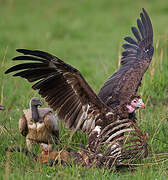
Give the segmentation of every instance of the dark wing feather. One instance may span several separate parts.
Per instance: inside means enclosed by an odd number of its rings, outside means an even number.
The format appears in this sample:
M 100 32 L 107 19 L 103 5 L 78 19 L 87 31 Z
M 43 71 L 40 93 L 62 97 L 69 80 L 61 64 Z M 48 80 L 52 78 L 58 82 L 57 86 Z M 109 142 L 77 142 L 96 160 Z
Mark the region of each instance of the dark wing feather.
M 140 15 L 140 19 L 137 20 L 137 22 L 138 30 L 136 27 L 132 27 L 132 31 L 136 39 L 132 39 L 134 38 L 128 36 L 123 39 L 128 42 L 129 43 L 127 43 L 123 45 L 124 51 L 122 52 L 121 65 L 120 69 L 115 73 L 111 76 L 101 89 L 98 95 L 102 100 L 103 102 L 112 108 L 116 107 L 118 105 L 123 104 L 130 101 L 131 97 L 135 95 L 141 83 L 142 78 L 144 74 L 149 66 L 153 55 L 154 49 L 152 45 L 153 43 L 153 31 L 151 22 L 149 17 L 145 10 L 143 8 L 143 11 Z
M 18 49 L 17 51 L 24 54 L 29 56 L 19 56 L 14 58 L 14 60 L 28 60 L 26 59 L 36 61 L 34 62 L 20 64 L 10 68 L 4 73 L 7 73 L 19 71 L 12 76 L 20 76 L 26 79 L 31 82 L 38 81 L 31 87 L 35 90 L 39 90 L 39 94 L 44 97 L 46 101 L 50 107 L 57 111 L 58 116 L 65 124 L 68 128 L 75 129 L 81 129 L 84 131 L 89 133 L 96 123 L 100 116 L 105 116 L 106 110 L 108 113 L 109 108 L 105 106 L 93 91 L 84 79 L 79 71 L 56 57 L 47 53 L 40 51 L 35 51 L 23 49 Z M 101 119 L 104 120 L 104 118 Z

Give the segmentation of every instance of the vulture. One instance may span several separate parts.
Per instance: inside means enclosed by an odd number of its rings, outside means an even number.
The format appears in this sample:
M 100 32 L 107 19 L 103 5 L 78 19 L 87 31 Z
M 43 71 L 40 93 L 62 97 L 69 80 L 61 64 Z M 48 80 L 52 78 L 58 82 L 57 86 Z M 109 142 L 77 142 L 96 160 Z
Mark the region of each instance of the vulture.
M 152 59 L 153 53 L 154 53 L 153 42 L 153 30 L 151 22 L 149 17 L 146 11 L 143 8 L 143 12 L 140 15 L 140 20 L 138 17 L 137 22 L 138 30 L 134 25 L 131 29 L 136 39 L 134 39 L 130 36 L 126 36 L 124 39 L 127 43 L 123 44 L 124 51 L 122 52 L 121 65 L 120 69 L 111 76 L 99 91 L 98 96 L 106 105 L 114 109 L 118 107 L 119 106 L 125 106 L 125 102 L 126 103 L 132 100 L 134 101 L 134 98 L 139 98 L 141 102 L 142 101 L 138 95 L 136 94 L 139 86 L 141 85 L 141 81 L 144 74 L 148 68 Z M 132 116 L 134 113 L 134 111 L 132 111 Z M 120 113 L 120 114 L 122 118 L 122 113 Z
M 52 112 L 52 109 L 48 108 L 39 108 L 37 107 L 43 105 L 38 97 L 33 97 L 30 101 L 30 108 L 28 109 L 23 110 L 24 114 L 23 115 L 19 120 L 19 131 L 20 131 L 22 135 L 26 137 L 26 144 L 28 149 L 31 150 L 33 146 L 35 143 L 39 143 L 44 146 L 45 146 L 46 143 L 46 147 L 51 148 L 52 148 L 53 142 L 56 143 L 57 143 L 59 136 L 58 122 L 55 116 Z
M 80 71 L 65 62 L 57 57 L 48 53 L 39 50 L 17 49 L 17 52 L 24 54 L 13 58 L 14 61 L 25 61 L 25 62 L 14 66 L 8 69 L 5 73 L 15 72 L 14 76 L 19 76 L 26 79 L 30 82 L 34 82 L 32 88 L 37 91 L 45 100 L 52 109 L 57 112 L 58 118 L 64 123 L 67 128 L 74 130 L 81 130 L 89 135 L 87 143 L 86 150 L 77 151 L 77 160 L 82 159 L 85 161 L 85 165 L 88 165 L 90 161 L 105 163 L 109 166 L 126 161 L 127 162 L 131 162 L 136 159 L 147 156 L 148 151 L 147 146 L 147 140 L 148 134 L 143 135 L 135 122 L 130 120 L 128 116 L 124 116 L 120 117 L 120 112 L 123 108 L 126 109 L 126 114 L 131 113 L 138 107 L 144 106 L 141 98 L 135 94 L 136 92 L 143 74 L 149 65 L 153 53 L 152 40 L 152 26 L 149 17 L 144 9 L 140 15 L 142 20 L 138 19 L 138 29 L 133 26 L 132 31 L 137 40 L 127 36 L 125 39 L 129 43 L 122 45 L 125 49 L 121 62 L 122 66 L 118 72 L 114 74 L 112 79 L 117 79 L 114 84 L 118 87 L 114 94 L 115 97 L 118 92 L 118 97 L 114 98 L 116 100 L 122 101 L 122 104 L 118 103 L 116 109 L 111 108 L 108 103 L 97 95 L 88 84 L 85 80 Z M 116 81 L 118 81 L 118 85 L 116 85 Z M 89 158 L 82 158 L 87 156 Z

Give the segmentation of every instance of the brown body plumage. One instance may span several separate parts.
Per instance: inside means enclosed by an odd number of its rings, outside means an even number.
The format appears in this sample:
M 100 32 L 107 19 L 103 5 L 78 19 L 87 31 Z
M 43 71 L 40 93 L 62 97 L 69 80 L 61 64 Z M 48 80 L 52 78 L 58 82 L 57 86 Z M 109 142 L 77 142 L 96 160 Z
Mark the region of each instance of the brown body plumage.
M 89 137 L 87 144 L 87 151 L 109 157 L 114 163 L 126 160 L 130 161 L 139 157 L 143 154 L 147 154 L 146 141 L 146 136 L 143 136 L 137 125 L 125 117 L 121 119 L 120 115 L 116 111 L 109 107 L 105 100 L 104 103 L 93 91 L 84 79 L 79 71 L 55 56 L 48 53 L 36 50 L 18 49 L 17 51 L 24 54 L 24 56 L 19 56 L 12 59 L 15 60 L 29 60 L 34 62 L 19 64 L 7 70 L 6 73 L 18 71 L 14 76 L 20 76 L 26 79 L 30 82 L 39 81 L 32 86 L 33 90 L 38 90 L 40 95 L 43 97 L 50 107 L 57 111 L 58 118 L 63 121 L 67 128 L 77 130 L 81 130 L 87 133 Z M 114 96 L 124 103 L 116 105 L 117 107 L 126 103 L 126 105 L 130 103 L 132 96 L 136 94 L 137 86 L 141 80 L 142 76 L 149 64 L 147 62 L 151 60 L 151 53 L 153 53 L 151 46 L 151 41 L 149 37 L 136 47 L 135 40 L 129 37 L 125 38 L 130 44 L 124 46 L 128 52 L 124 52 L 122 60 L 122 67 L 112 78 L 119 77 L 118 87 L 119 95 L 114 92 Z M 140 24 L 141 28 L 139 28 L 142 36 L 148 36 L 152 30 L 151 24 L 148 16 L 144 10 L 143 11 L 142 21 Z M 133 27 L 133 32 L 137 39 L 141 38 L 137 34 L 137 30 Z M 131 74 L 132 84 L 128 83 L 127 78 L 130 79 Z M 138 75 L 133 73 L 133 69 L 139 72 Z M 142 46 L 144 43 L 148 45 L 144 47 Z M 127 96 L 124 94 L 127 90 Z M 138 62 L 142 60 L 142 64 Z M 142 66 L 144 67 L 142 71 Z

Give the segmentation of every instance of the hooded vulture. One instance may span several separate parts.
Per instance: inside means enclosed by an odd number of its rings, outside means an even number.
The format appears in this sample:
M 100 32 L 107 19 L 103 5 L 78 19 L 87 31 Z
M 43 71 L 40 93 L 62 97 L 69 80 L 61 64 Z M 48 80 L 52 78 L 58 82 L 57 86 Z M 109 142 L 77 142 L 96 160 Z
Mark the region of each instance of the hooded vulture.
M 52 112 L 52 109 L 48 108 L 39 108 L 37 107 L 43 105 L 38 97 L 33 97 L 30 101 L 30 108 L 28 109 L 23 110 L 24 114 L 19 120 L 19 129 L 22 135 L 26 137 L 26 143 L 29 150 L 32 148 L 33 144 L 38 143 L 45 145 L 46 143 L 46 147 L 50 147 L 51 149 L 53 142 L 56 143 L 57 143 L 59 137 L 59 133 L 58 124 L 57 120 L 55 116 Z
M 147 133 L 144 137 L 140 130 L 135 123 L 127 118 L 121 120 L 120 117 L 115 110 L 105 104 L 94 92 L 77 69 L 66 63 L 57 57 L 45 52 L 37 50 L 17 49 L 17 52 L 24 54 L 13 58 L 14 61 L 22 60 L 31 62 L 16 65 L 7 70 L 5 73 L 15 72 L 14 76 L 19 76 L 26 79 L 30 82 L 37 82 L 31 87 L 35 90 L 38 90 L 39 93 L 53 110 L 57 112 L 58 118 L 63 121 L 67 128 L 78 130 L 79 129 L 88 134 L 89 136 L 87 144 L 87 149 L 91 154 L 93 153 L 97 158 L 96 154 L 100 155 L 103 162 L 110 160 L 109 164 L 114 164 L 114 162 L 120 162 L 126 159 L 130 161 L 138 157 L 147 156 L 147 147 L 146 145 Z M 123 46 L 127 49 L 126 50 L 122 59 L 122 68 L 113 76 L 123 78 L 118 87 L 122 87 L 128 92 L 128 98 L 125 98 L 125 93 L 122 97 L 128 106 L 133 99 L 129 97 L 133 97 L 135 85 L 134 80 L 139 83 L 145 70 L 141 67 L 144 66 L 146 69 L 151 59 L 151 54 L 153 54 L 153 49 L 151 45 L 151 41 L 152 35 L 150 35 L 152 28 L 149 18 L 144 9 L 141 15 L 141 20 L 138 20 L 138 24 L 140 35 L 136 28 L 132 28 L 134 34 L 139 41 L 137 42 L 130 37 L 124 38 L 130 43 Z M 128 86 L 122 86 L 126 80 L 132 76 L 132 83 Z M 137 67 L 139 72 L 138 77 L 129 74 Z M 142 102 L 138 99 L 134 102 L 137 107 L 141 106 Z M 108 157 L 105 161 L 102 157 Z M 145 39 L 141 41 L 144 36 Z
M 105 83 L 98 94 L 99 98 L 108 106 L 112 108 L 115 108 L 120 105 L 124 104 L 137 97 L 137 92 L 138 88 L 141 84 L 141 81 L 143 76 L 150 64 L 154 52 L 153 43 L 153 30 L 151 22 L 149 17 L 146 11 L 143 8 L 143 12 L 140 15 L 140 19 L 137 19 L 137 23 L 138 29 L 137 28 L 133 26 L 131 29 L 136 39 L 134 39 L 129 36 L 127 36 L 123 39 L 128 42 L 124 44 L 123 45 L 124 51 L 122 52 L 121 65 L 120 69 L 109 78 Z

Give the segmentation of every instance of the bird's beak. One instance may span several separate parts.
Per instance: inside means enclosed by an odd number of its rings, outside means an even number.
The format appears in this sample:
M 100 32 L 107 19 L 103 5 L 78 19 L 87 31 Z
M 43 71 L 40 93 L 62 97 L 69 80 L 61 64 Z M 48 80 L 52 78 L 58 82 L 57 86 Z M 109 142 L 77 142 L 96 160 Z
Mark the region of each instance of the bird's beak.
M 5 107 L 1 105 L 0 106 L 0 110 L 5 110 Z
M 139 106 L 143 109 L 145 109 L 146 105 L 143 103 Z
M 42 106 L 42 103 L 40 102 L 39 101 L 38 106 Z
M 145 105 L 142 100 L 143 99 L 139 99 L 138 103 L 138 107 L 144 109 L 145 109 Z

